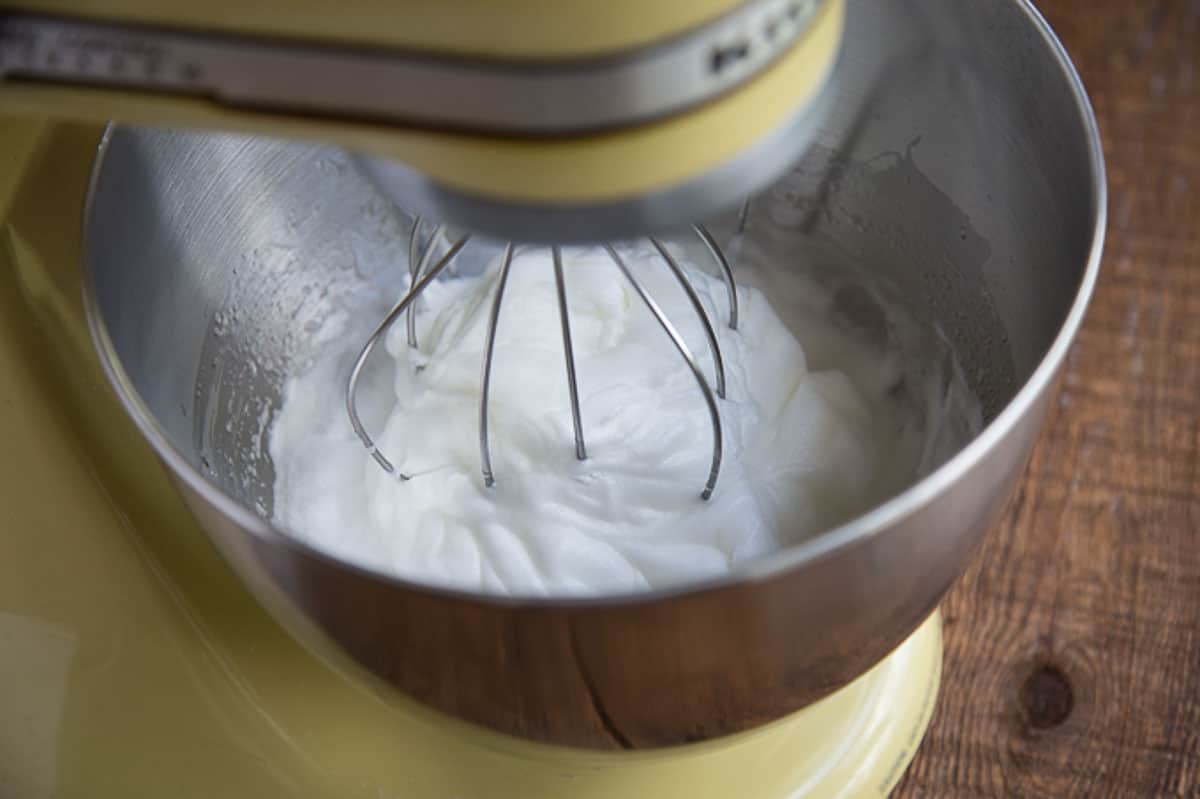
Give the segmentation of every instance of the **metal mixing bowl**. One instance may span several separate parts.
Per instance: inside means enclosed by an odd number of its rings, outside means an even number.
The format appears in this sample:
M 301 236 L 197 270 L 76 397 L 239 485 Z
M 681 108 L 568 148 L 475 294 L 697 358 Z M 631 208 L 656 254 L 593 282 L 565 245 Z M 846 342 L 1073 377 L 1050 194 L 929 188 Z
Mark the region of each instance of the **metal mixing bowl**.
M 85 229 L 87 301 L 97 345 L 118 394 L 173 476 L 202 526 L 262 603 L 316 653 L 342 651 L 399 690 L 454 716 L 535 740 L 602 748 L 670 745 L 732 733 L 778 718 L 842 687 L 890 652 L 932 612 L 1001 511 L 1028 458 L 1057 375 L 1096 279 L 1106 212 L 1103 165 L 1094 119 L 1076 74 L 1048 27 L 1028 3 L 1011 0 L 852 1 L 834 108 L 814 149 L 796 171 L 755 201 L 748 241 L 778 255 L 759 267 L 784 279 L 790 269 L 836 276 L 837 256 L 865 268 L 952 342 L 985 409 L 985 431 L 923 480 L 859 518 L 715 582 L 640 596 L 576 601 L 498 599 L 424 587 L 338 563 L 270 527 L 272 467 L 263 441 L 285 374 L 311 351 L 311 334 L 335 304 L 380 305 L 392 300 L 406 260 L 407 220 L 375 195 L 339 154 L 312 147 L 258 139 L 114 129 L 107 135 L 95 169 Z

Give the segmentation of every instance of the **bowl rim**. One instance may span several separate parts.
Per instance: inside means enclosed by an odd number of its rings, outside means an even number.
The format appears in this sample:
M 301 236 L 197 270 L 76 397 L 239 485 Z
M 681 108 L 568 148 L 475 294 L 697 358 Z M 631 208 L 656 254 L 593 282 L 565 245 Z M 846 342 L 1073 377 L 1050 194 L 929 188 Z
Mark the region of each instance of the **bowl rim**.
M 724 575 L 653 590 L 596 596 L 493 595 L 416 581 L 341 560 L 280 530 L 217 488 L 176 448 L 143 401 L 121 363 L 100 312 L 88 234 L 93 206 L 109 148 L 118 126 L 111 122 L 102 134 L 89 177 L 81 222 L 81 259 L 84 308 L 88 326 L 102 366 L 118 398 L 151 447 L 179 480 L 245 531 L 263 541 L 399 589 L 472 604 L 495 607 L 581 610 L 652 605 L 765 581 L 803 566 L 809 566 L 885 531 L 940 497 L 1013 431 L 1055 379 L 1085 316 L 1098 279 L 1107 221 L 1107 180 L 1101 139 L 1096 117 L 1080 75 L 1054 31 L 1030 0 L 1012 0 L 1047 45 L 1071 91 L 1075 109 L 1084 128 L 1091 183 L 1089 190 L 1093 227 L 1087 262 L 1075 297 L 1056 336 L 1025 383 L 999 413 L 973 440 L 924 478 L 870 510 L 798 544 L 736 566 Z

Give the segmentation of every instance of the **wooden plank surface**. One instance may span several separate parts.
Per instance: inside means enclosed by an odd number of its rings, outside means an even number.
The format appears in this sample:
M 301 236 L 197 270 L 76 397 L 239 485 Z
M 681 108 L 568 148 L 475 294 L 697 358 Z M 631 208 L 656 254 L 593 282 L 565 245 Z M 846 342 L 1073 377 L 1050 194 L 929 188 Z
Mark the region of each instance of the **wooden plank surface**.
M 1092 96 L 1105 140 L 1110 182 L 1110 223 L 1103 271 L 1091 310 L 1070 358 L 1060 395 L 1008 514 L 945 605 L 947 650 L 941 699 L 926 741 L 896 797 L 992 797 L 996 796 L 1107 797 L 1200 796 L 1200 416 L 1200 0 L 1041 0 L 1040 7 L 1070 51 Z

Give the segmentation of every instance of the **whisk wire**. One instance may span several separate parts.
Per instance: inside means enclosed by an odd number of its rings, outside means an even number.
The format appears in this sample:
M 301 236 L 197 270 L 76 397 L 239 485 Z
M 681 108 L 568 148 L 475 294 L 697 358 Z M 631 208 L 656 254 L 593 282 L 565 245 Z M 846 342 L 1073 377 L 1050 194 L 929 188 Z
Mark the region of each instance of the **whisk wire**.
M 704 225 L 696 224 L 693 228 L 720 269 L 727 289 L 727 295 L 729 307 L 729 316 L 728 325 L 730 329 L 737 331 L 739 321 L 738 300 L 732 270 L 727 257 L 712 235 Z
M 552 248 L 552 256 L 565 358 L 565 362 L 573 424 L 576 456 L 578 460 L 587 460 L 587 455 L 583 432 L 574 355 L 560 248 L 556 246 Z
M 711 497 L 719 475 L 723 451 L 723 436 L 719 410 L 714 392 L 681 335 L 656 302 L 635 277 L 616 249 L 610 245 L 604 245 L 608 254 L 670 339 L 691 370 L 703 395 L 709 411 L 713 436 L 713 450 L 709 474 L 700 498 L 707 500 Z
M 510 243 L 506 246 L 490 313 L 486 332 L 484 358 L 482 371 L 479 422 L 479 437 L 482 475 L 486 487 L 492 487 L 495 482 L 490 455 L 488 420 L 488 407 L 491 379 L 491 370 L 499 315 L 513 257 L 513 245 Z
M 695 289 L 670 251 L 656 238 L 649 239 L 676 278 L 701 322 L 713 358 L 716 381 L 716 394 L 723 399 L 726 395 L 726 385 L 724 364 L 718 341 L 711 321 Z
M 435 243 L 444 232 L 445 225 L 437 225 L 421 252 L 420 256 L 416 258 L 417 240 L 421 218 L 418 216 L 413 229 L 413 237 L 410 241 L 409 261 L 410 267 L 410 284 L 414 286 L 428 265 L 428 261 L 433 252 Z M 406 313 L 407 343 L 410 348 L 418 349 L 418 342 L 415 321 L 415 304 L 411 304 Z
M 357 411 L 357 390 L 365 364 L 380 340 L 398 317 L 411 306 L 429 284 L 433 282 L 471 238 L 464 235 L 456 241 L 431 269 L 422 273 L 417 281 L 412 284 L 409 290 L 378 326 L 367 340 L 353 365 L 347 382 L 346 397 L 346 408 L 355 433 L 376 462 L 389 474 L 397 473 L 401 480 L 408 480 L 409 476 L 396 472 L 395 467 L 378 449 L 362 422 Z

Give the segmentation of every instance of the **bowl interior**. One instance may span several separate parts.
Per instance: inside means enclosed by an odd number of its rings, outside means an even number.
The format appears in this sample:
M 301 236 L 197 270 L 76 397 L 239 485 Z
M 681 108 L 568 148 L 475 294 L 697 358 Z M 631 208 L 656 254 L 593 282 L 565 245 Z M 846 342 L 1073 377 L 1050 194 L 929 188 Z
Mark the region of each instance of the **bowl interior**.
M 1048 351 L 1082 285 L 1098 215 L 1089 130 L 1065 66 L 1026 5 L 998 0 L 969 4 L 925 0 L 906 4 L 852 3 L 835 108 L 809 155 L 773 188 L 751 199 L 744 236 L 736 237 L 737 212 L 710 222 L 715 233 L 730 249 L 739 278 L 765 288 L 785 321 L 815 301 L 837 312 L 850 336 L 871 345 L 932 352 L 905 384 L 931 429 L 923 470 L 929 471 L 962 447 L 974 431 L 954 392 L 960 384 L 979 400 L 985 424 L 1008 404 Z M 326 346 L 324 321 L 338 310 L 353 309 L 349 325 L 336 334 L 362 342 L 405 285 L 411 219 L 376 194 L 341 151 L 262 138 L 113 128 L 97 168 L 85 233 L 95 310 L 130 384 L 172 448 L 236 502 L 269 519 L 274 475 L 266 444 L 285 378 Z M 456 268 L 468 271 L 494 257 L 498 244 L 471 247 Z M 930 368 L 944 377 L 939 391 L 928 392 Z M 699 244 L 685 232 L 674 240 L 693 249 Z M 887 309 L 897 304 L 906 310 L 900 319 Z

